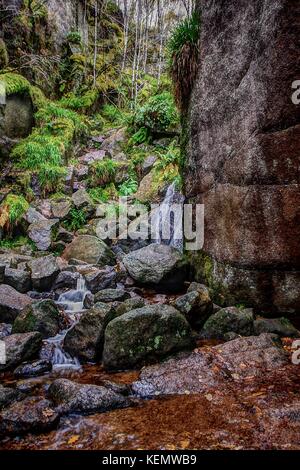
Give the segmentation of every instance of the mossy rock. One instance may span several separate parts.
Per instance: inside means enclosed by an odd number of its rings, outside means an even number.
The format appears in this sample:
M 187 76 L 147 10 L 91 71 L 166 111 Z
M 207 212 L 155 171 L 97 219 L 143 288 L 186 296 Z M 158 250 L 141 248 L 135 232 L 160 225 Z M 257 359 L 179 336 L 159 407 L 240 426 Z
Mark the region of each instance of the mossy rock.
M 194 345 L 191 329 L 187 321 L 182 314 L 177 311 L 174 307 L 165 305 L 151 305 L 128 312 L 116 318 L 109 323 L 106 329 L 103 356 L 103 360 L 104 364 L 107 369 L 124 369 L 131 368 L 156 361 L 178 351 L 183 350 L 191 349 Z
M 16 319 L 13 325 L 13 333 L 23 333 L 35 331 L 38 331 L 42 334 L 43 338 L 49 338 L 57 335 L 60 329 L 60 320 L 61 320 L 59 311 L 53 301 L 49 299 L 45 300 L 34 302 L 26 307 Z

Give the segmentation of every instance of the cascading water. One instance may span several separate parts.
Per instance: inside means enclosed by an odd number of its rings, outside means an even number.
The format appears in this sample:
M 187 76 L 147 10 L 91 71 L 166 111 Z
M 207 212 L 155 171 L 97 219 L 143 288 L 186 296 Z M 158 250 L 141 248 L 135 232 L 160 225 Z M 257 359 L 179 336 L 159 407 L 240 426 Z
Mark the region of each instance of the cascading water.
M 84 309 L 84 300 L 87 293 L 89 292 L 86 287 L 85 280 L 81 274 L 77 281 L 76 289 L 71 290 L 60 295 L 57 304 L 62 307 L 72 322 L 71 328 L 76 320 L 76 315 L 80 314 Z M 54 346 L 52 357 L 53 370 L 66 369 L 80 369 L 80 361 L 76 358 L 72 358 L 68 353 L 63 350 L 63 342 L 68 330 L 64 330 L 54 337 L 46 340 L 47 343 Z
M 159 208 L 155 210 L 152 216 L 152 222 L 154 229 L 156 243 L 172 246 L 182 252 L 183 248 L 182 219 L 182 211 L 185 198 L 182 193 L 176 191 L 176 184 L 172 183 L 168 188 L 164 199 Z

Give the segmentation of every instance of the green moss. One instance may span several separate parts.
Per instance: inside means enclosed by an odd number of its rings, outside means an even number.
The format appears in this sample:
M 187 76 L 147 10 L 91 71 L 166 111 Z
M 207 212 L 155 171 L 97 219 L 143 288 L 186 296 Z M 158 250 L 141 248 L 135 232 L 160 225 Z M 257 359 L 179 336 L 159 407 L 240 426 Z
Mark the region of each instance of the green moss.
M 35 251 L 36 250 L 36 246 L 33 241 L 28 238 L 29 237 L 21 236 L 17 236 L 19 237 L 11 238 L 6 238 L 2 240 L 0 240 L 0 248 L 5 248 L 15 250 L 19 248 L 23 247 L 27 245 L 28 246 Z
M 153 132 L 163 132 L 177 129 L 179 125 L 179 117 L 172 94 L 168 92 L 164 92 L 164 93 L 151 97 L 145 105 L 136 110 L 134 118 L 134 127 L 137 129 L 142 128 L 146 128 Z
M 21 75 L 15 73 L 9 72 L 10 73 L 1 74 L 0 76 L 0 80 L 3 84 L 4 83 L 6 94 L 8 96 L 14 94 L 19 94 L 30 93 L 30 90 L 31 86 L 28 80 Z
M 91 174 L 91 183 L 93 186 L 100 185 L 105 185 L 114 182 L 115 177 L 118 166 L 118 163 L 111 159 L 105 159 L 105 160 L 93 163 L 90 168 Z
M 73 208 L 72 210 L 71 208 L 69 215 L 69 219 L 65 222 L 65 226 L 68 230 L 75 231 L 80 229 L 86 224 L 87 220 L 84 210 Z
M 58 191 L 61 188 L 63 188 L 63 182 L 66 176 L 67 172 L 65 168 L 60 166 L 50 165 L 46 163 L 41 166 L 40 167 L 37 173 L 38 178 L 39 182 L 44 194 L 45 195 L 54 191 Z

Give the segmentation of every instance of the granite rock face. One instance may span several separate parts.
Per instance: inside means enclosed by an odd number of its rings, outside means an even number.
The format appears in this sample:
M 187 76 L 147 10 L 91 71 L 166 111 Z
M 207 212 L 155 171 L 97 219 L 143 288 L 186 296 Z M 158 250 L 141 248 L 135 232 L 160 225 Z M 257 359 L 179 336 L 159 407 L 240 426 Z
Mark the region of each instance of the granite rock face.
M 188 154 L 185 179 L 186 185 L 186 194 L 190 200 L 205 204 L 205 241 L 203 249 L 205 261 L 195 259 L 195 265 L 199 270 L 199 279 L 209 281 L 210 287 L 214 287 L 216 299 L 223 298 L 224 303 L 235 301 L 250 303 L 266 310 L 291 314 L 297 312 L 300 306 L 300 248 L 298 243 L 300 232 L 299 218 L 300 214 L 299 165 L 300 161 L 300 107 L 292 103 L 292 83 L 299 78 L 300 60 L 297 43 L 300 31 L 300 4 L 292 0 L 270 0 L 238 1 L 204 0 L 198 7 L 202 9 L 201 48 L 198 78 L 194 88 L 190 111 Z

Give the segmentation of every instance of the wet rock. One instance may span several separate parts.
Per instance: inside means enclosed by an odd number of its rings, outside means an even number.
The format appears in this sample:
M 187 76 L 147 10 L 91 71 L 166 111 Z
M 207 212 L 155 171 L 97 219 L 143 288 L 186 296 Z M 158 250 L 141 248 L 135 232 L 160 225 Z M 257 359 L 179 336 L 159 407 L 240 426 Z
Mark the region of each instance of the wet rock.
M 117 273 L 114 268 L 115 267 L 109 266 L 104 267 L 106 268 L 100 269 L 94 268 L 85 274 L 84 275 L 86 283 L 87 289 L 91 291 L 94 294 L 104 289 L 116 287 Z
M 182 261 L 182 256 L 179 251 L 169 246 L 157 244 L 152 244 L 150 245 L 130 253 L 123 257 L 123 263 L 129 274 L 136 282 L 153 286 L 160 290 L 180 290 L 183 286 L 185 271 Z
M 45 219 L 47 220 L 42 220 L 31 224 L 28 229 L 28 235 L 30 239 L 34 242 L 39 251 L 47 251 L 51 247 L 54 231 L 58 224 L 59 220 L 57 219 Z
M 283 317 L 281 318 L 270 319 L 264 318 L 257 318 L 254 322 L 254 330 L 255 334 L 259 335 L 262 333 L 272 333 L 276 334 L 281 337 L 299 337 L 300 333 L 291 323 L 288 319 Z
M 29 265 L 31 271 L 31 275 L 33 288 L 39 291 L 50 291 L 55 280 L 60 271 L 56 258 L 52 255 L 49 256 L 38 258 L 32 261 Z
M 233 332 L 243 336 L 249 336 L 253 334 L 253 321 L 254 321 L 252 309 L 246 309 L 242 310 L 235 307 L 229 307 L 220 310 L 209 318 L 204 325 L 201 331 L 201 337 L 204 339 L 224 339 L 226 333 Z
M 17 391 L 22 393 L 23 394 L 31 394 L 44 385 L 44 381 L 43 377 L 40 378 L 35 378 L 19 380 L 16 384 L 16 389 Z
M 129 298 L 130 298 L 130 294 L 124 290 L 122 289 L 105 289 L 96 293 L 94 297 L 95 302 L 108 302 L 123 301 Z
M 208 289 L 203 285 L 197 284 L 194 290 L 190 290 L 184 295 L 176 299 L 176 300 L 173 304 L 175 308 L 185 315 L 191 325 L 199 330 L 202 327 L 208 318 L 213 312 L 213 304 L 211 299 L 209 293 Z
M 93 307 L 94 303 L 94 295 L 90 292 L 88 292 L 85 296 L 84 300 L 83 305 L 85 309 L 91 309 Z
M 190 327 L 186 319 L 177 310 L 170 306 L 164 305 L 151 305 L 128 312 L 110 322 L 107 327 L 105 333 L 105 339 L 103 355 L 103 360 L 104 364 L 107 369 L 124 369 L 129 368 L 159 359 L 177 351 L 191 348 L 194 345 Z
M 50 361 L 42 360 L 38 360 L 33 362 L 23 364 L 17 367 L 14 371 L 14 376 L 18 378 L 27 377 L 39 376 L 52 370 L 52 364 Z
M 138 381 L 134 383 L 132 387 L 134 392 L 143 397 L 158 395 L 194 393 L 203 393 L 215 389 L 226 388 L 228 383 L 234 384 L 235 380 L 242 382 L 251 376 L 263 376 L 270 371 L 289 364 L 289 359 L 287 354 L 278 342 L 278 337 L 267 334 L 257 336 L 237 339 L 215 347 L 197 349 L 192 354 L 179 355 L 161 364 L 143 368 Z
M 59 289 L 66 288 L 71 289 L 75 289 L 77 285 L 77 282 L 80 276 L 78 272 L 61 271 L 58 275 L 54 284 L 53 287 L 54 290 Z
M 119 305 L 116 309 L 116 316 L 120 316 L 128 312 L 145 306 L 145 301 L 143 298 L 139 297 L 134 297 L 126 300 Z
M 73 240 L 67 247 L 62 256 L 67 260 L 76 259 L 86 263 L 91 264 L 102 266 L 114 264 L 114 256 L 111 250 L 107 246 L 104 242 L 96 237 L 87 235 L 80 235 Z
M 69 214 L 73 206 L 73 202 L 72 202 L 71 198 L 65 197 L 61 197 L 63 198 L 56 199 L 52 201 L 51 206 L 53 217 L 56 219 L 66 219 Z
M 12 325 L 10 324 L 4 323 L 0 323 L 0 340 L 4 338 L 5 337 L 10 335 L 12 330 Z
M 0 322 L 12 323 L 18 315 L 22 310 L 24 308 L 31 303 L 31 299 L 27 295 L 17 292 L 13 287 L 3 284 L 0 287 Z
M 111 390 L 116 393 L 122 395 L 127 396 L 129 395 L 131 391 L 131 387 L 129 385 L 116 383 L 109 380 L 103 380 L 102 383 L 103 386 L 108 389 Z
M 60 329 L 61 316 L 56 304 L 51 300 L 43 300 L 39 301 L 34 301 L 23 310 L 16 319 L 13 325 L 13 333 L 24 333 L 32 331 L 38 331 L 45 338 L 53 337 L 57 335 Z
M 0 409 L 1 409 L 9 405 L 13 402 L 19 399 L 21 394 L 13 388 L 7 387 L 0 385 Z
M 19 292 L 24 293 L 28 292 L 31 288 L 31 277 L 29 272 L 23 270 L 8 268 L 7 266 L 5 270 L 4 282 L 15 289 Z
M 14 368 L 23 362 L 37 357 L 41 348 L 42 344 L 42 335 L 37 332 L 32 332 L 28 333 L 18 334 L 13 334 L 4 338 L 2 341 L 5 343 L 6 357 L 6 364 L 0 364 L 0 371 L 2 371 Z
M 48 395 L 55 404 L 60 412 L 66 413 L 73 412 L 82 412 L 86 413 L 97 412 L 105 412 L 113 409 L 126 407 L 130 405 L 129 399 L 105 387 L 93 385 L 83 385 L 64 379 L 58 379 L 52 383 L 48 391 Z
M 52 405 L 48 400 L 44 400 L 37 397 L 34 398 L 26 398 L 19 402 L 14 403 L 10 406 L 0 413 L 0 434 L 1 436 L 25 434 L 29 432 L 33 433 L 44 432 L 51 430 L 59 423 L 59 414 L 53 410 Z
M 112 307 L 108 305 L 99 303 L 91 309 L 83 313 L 78 321 L 67 333 L 64 342 L 64 349 L 73 357 L 77 357 L 82 362 L 95 362 L 101 358 L 103 347 L 105 329 L 110 320 L 114 318 L 114 311 Z

